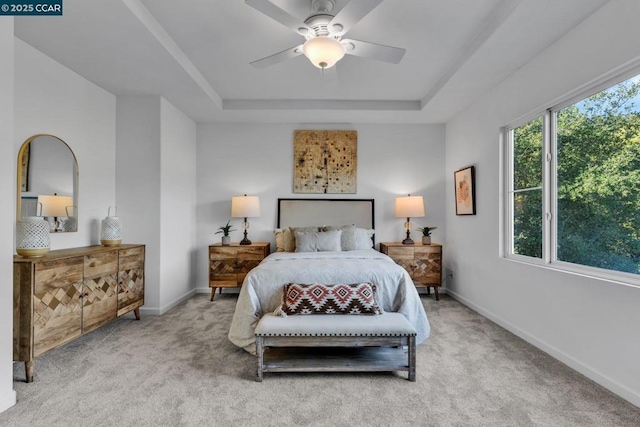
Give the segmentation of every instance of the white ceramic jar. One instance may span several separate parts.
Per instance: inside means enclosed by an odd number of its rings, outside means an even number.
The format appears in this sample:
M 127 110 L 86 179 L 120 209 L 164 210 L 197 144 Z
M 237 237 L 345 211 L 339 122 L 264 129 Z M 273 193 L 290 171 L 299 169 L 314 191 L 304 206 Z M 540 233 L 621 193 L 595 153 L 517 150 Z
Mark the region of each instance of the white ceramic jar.
M 100 241 L 102 245 L 107 246 L 116 246 L 121 244 L 122 240 L 122 224 L 120 219 L 116 216 L 111 216 L 110 213 L 111 207 L 109 207 L 108 212 L 108 216 L 102 220 L 101 227 Z M 113 211 L 117 213 L 117 209 L 115 206 Z
M 49 222 L 40 217 L 26 217 L 16 223 L 16 251 L 18 255 L 25 257 L 41 257 L 47 254 L 50 250 Z

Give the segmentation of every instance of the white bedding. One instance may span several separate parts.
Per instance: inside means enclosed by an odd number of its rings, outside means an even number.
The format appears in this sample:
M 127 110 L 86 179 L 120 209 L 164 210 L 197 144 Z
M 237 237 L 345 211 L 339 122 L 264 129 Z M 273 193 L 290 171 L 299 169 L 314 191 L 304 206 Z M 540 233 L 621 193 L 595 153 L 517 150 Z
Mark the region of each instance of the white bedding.
M 229 341 L 251 353 L 255 353 L 255 341 L 254 330 L 260 318 L 266 313 L 273 312 L 281 303 L 283 286 L 288 283 L 321 283 L 325 284 L 370 282 L 377 286 L 379 302 L 383 310 L 402 313 L 417 330 L 417 344 L 424 341 L 429 337 L 430 327 L 422 303 L 415 287 L 408 273 L 387 256 L 373 249 L 338 252 L 305 252 L 297 253 L 277 252 L 268 256 L 246 276 L 240 292 L 229 334 Z

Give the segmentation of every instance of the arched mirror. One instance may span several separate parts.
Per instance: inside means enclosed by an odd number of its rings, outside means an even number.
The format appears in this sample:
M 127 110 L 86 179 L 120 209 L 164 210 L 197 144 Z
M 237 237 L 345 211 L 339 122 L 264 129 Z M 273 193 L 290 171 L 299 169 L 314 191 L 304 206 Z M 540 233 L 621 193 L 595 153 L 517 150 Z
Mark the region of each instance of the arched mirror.
M 64 141 L 54 135 L 40 134 L 31 137 L 22 145 L 18 157 L 17 196 L 17 220 L 31 216 L 43 216 L 50 223 L 50 232 L 77 232 L 78 196 L 78 167 L 74 153 Z

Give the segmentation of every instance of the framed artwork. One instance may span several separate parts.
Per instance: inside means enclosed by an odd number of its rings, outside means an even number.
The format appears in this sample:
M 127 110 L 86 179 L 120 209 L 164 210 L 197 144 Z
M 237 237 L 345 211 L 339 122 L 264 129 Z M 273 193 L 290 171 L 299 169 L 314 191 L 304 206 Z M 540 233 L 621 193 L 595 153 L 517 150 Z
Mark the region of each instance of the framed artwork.
M 476 215 L 475 190 L 475 170 L 473 165 L 454 172 L 455 191 L 456 215 Z
M 357 131 L 295 130 L 294 135 L 294 162 L 293 193 L 324 194 L 355 194 L 357 187 Z

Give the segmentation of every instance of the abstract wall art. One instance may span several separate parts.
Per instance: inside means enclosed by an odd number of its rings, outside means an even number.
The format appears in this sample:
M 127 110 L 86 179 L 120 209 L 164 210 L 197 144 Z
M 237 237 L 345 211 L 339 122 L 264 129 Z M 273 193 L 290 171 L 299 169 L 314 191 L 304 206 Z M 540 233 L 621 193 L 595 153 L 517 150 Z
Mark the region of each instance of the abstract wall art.
M 355 194 L 357 187 L 357 131 L 297 130 L 294 133 L 294 176 L 293 193 L 330 194 Z

